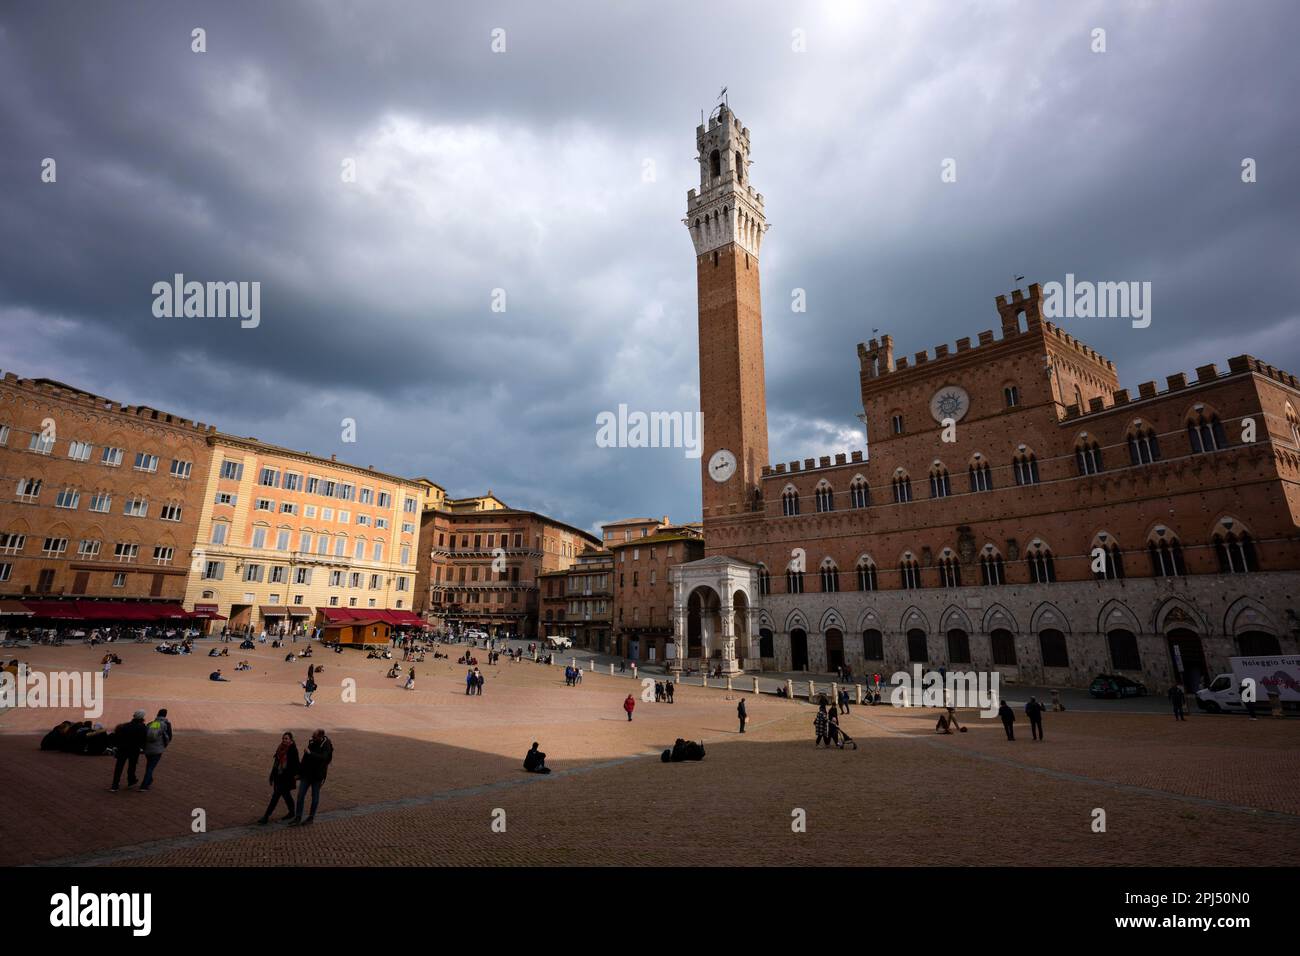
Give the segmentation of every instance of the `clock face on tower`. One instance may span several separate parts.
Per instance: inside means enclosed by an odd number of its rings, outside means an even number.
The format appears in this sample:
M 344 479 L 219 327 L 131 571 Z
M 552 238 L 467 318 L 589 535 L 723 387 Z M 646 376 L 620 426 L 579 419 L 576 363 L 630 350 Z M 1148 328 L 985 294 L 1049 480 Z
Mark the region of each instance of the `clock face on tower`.
M 967 392 L 959 386 L 951 385 L 942 388 L 934 394 L 930 401 L 930 411 L 934 419 L 940 422 L 948 418 L 958 421 L 964 417 L 969 409 L 970 400 Z
M 720 449 L 711 456 L 708 465 L 708 471 L 710 476 L 715 482 L 724 483 L 730 479 L 736 472 L 736 459 L 733 453 L 726 449 Z

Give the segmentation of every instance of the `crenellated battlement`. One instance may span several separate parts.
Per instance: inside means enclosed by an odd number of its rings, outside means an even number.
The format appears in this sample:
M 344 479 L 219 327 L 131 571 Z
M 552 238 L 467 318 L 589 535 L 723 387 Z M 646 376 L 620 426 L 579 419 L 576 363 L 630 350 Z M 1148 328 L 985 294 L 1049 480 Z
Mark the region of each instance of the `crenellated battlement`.
M 54 380 L 45 378 L 31 379 L 21 377 L 12 372 L 5 372 L 2 379 L 3 384 L 51 399 L 84 407 L 105 414 L 128 416 L 138 419 L 145 419 L 178 428 L 204 434 L 215 433 L 215 426 L 182 418 L 151 407 L 124 405 L 102 396 L 87 392 Z

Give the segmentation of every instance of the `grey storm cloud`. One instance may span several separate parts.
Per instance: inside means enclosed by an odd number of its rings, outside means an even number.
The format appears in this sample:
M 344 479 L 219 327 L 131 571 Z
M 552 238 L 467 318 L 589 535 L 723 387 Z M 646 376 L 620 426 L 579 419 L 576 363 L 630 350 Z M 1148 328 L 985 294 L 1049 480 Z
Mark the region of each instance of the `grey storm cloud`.
M 485 490 L 584 527 L 625 515 L 699 516 L 699 463 L 678 450 L 597 448 L 595 416 L 623 404 L 648 411 L 698 408 L 693 256 L 682 221 L 686 190 L 695 183 L 694 128 L 723 85 L 754 139 L 753 181 L 765 195 L 772 229 L 764 245 L 763 286 L 771 452 L 779 461 L 861 447 L 855 345 L 880 329 L 904 355 L 995 326 L 993 302 L 1014 280 L 1151 281 L 1154 321 L 1142 330 L 1122 320 L 1068 319 L 1065 326 L 1118 363 L 1126 386 L 1248 351 L 1284 368 L 1300 368 L 1299 126 L 1293 116 L 1300 66 L 1291 46 L 1300 15 L 1291 3 L 714 3 L 587 3 L 14 3 L 0 10 L 0 366 L 216 423 L 228 431 L 442 482 L 456 495 Z M 155 319 L 150 288 L 178 273 L 197 280 L 262 282 L 262 323 L 254 330 L 227 319 Z M 357 420 L 357 444 L 340 443 L 342 418 Z M 57 160 L 57 183 L 40 181 L 43 158 Z M 1258 162 L 1258 183 L 1241 183 L 1244 158 Z M 206 30 L 207 53 L 190 51 L 194 28 Z M 953 159 L 958 179 L 942 183 L 940 165 Z M 492 30 L 504 29 L 505 53 L 492 52 Z M 1106 52 L 1091 50 L 1096 28 L 1106 30 Z M 795 289 L 806 295 L 807 312 L 791 310 Z

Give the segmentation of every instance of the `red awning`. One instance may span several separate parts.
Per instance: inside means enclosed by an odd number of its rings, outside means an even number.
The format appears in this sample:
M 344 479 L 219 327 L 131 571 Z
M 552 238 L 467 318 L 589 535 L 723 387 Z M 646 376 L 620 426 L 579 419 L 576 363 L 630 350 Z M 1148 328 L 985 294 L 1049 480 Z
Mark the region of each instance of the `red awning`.
M 227 620 L 227 617 L 218 613 L 218 605 L 210 604 L 196 604 L 193 612 L 189 613 L 192 619 L 219 620 Z
M 23 603 L 35 616 L 47 618 L 75 620 L 81 618 L 81 613 L 77 606 L 77 602 L 41 601 L 24 601 Z
M 421 617 L 407 610 L 391 610 L 388 612 L 392 624 L 404 626 L 424 626 L 425 622 Z
M 0 600 L 0 615 L 16 615 L 31 616 L 33 613 L 26 605 L 19 601 L 5 599 L 7 600 Z
M 281 605 L 263 605 L 259 607 L 259 611 L 263 617 L 278 616 L 287 616 L 288 607 Z
M 321 607 L 316 609 L 324 615 L 326 622 L 330 624 L 344 622 L 352 620 L 355 616 L 350 608 Z

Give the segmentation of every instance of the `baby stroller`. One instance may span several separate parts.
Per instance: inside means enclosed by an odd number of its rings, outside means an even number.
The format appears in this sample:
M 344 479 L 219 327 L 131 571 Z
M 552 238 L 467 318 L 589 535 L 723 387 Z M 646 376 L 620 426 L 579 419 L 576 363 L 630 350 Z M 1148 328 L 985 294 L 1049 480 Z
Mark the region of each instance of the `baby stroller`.
M 845 744 L 850 744 L 855 751 L 858 749 L 855 740 L 843 730 L 838 723 L 830 723 L 829 728 L 833 741 L 839 749 L 844 749 Z

